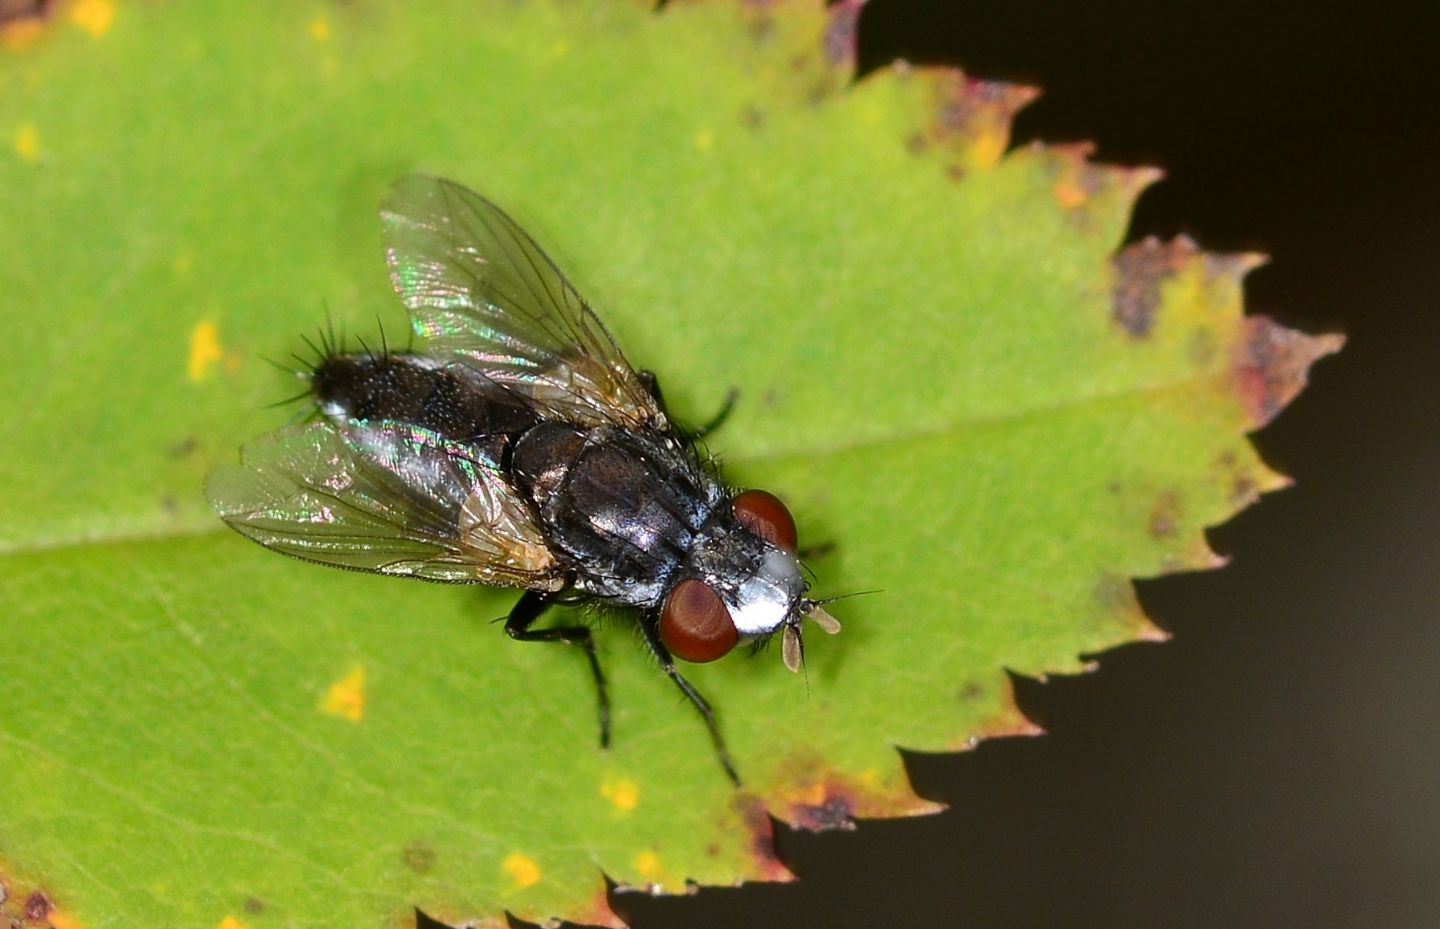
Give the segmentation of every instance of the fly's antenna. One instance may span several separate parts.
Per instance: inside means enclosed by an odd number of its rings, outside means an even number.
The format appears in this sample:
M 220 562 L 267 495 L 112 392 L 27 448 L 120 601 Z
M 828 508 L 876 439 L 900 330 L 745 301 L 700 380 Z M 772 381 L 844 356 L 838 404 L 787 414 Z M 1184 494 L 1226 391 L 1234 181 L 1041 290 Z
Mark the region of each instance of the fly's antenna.
M 824 598 L 805 601 L 816 608 L 833 602 L 854 597 L 883 593 L 883 589 L 873 589 L 851 592 Z

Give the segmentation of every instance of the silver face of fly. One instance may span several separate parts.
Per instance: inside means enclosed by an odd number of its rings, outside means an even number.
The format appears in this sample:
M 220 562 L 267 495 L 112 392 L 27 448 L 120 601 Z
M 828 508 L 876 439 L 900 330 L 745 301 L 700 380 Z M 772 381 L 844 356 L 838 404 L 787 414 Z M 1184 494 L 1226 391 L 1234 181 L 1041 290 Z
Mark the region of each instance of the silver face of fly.
M 212 473 L 205 489 L 213 507 L 231 527 L 264 546 L 298 558 L 346 568 L 446 582 L 487 584 L 525 589 L 506 620 L 506 632 L 515 640 L 569 642 L 583 647 L 596 684 L 603 746 L 609 739 L 609 696 L 588 625 L 534 628 L 549 604 L 590 600 L 633 608 L 643 638 L 665 672 L 703 716 L 725 771 L 740 783 L 710 706 L 677 670 L 674 659 L 704 663 L 780 633 L 783 661 L 792 671 L 803 668 L 802 619 L 833 635 L 840 626 L 808 593 L 793 519 L 783 503 L 764 490 L 732 490 L 695 443 L 708 429 L 686 431 L 672 423 L 653 375 L 633 370 L 596 315 L 533 240 L 495 204 L 452 182 L 413 174 L 400 180 L 382 212 L 390 276 L 423 345 L 416 351 L 344 352 L 325 338 L 304 377 L 320 420 L 264 436 L 242 448 L 241 463 Z

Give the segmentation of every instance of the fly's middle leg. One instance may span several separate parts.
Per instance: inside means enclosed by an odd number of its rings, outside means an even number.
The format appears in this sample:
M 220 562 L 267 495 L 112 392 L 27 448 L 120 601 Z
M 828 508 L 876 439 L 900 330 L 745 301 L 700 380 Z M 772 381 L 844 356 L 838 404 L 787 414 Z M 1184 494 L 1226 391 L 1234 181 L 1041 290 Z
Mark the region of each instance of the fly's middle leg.
M 728 391 L 720 410 L 705 423 L 696 428 L 683 427 L 675 423 L 666 404 L 655 374 L 647 369 L 637 373 L 642 384 L 675 430 L 689 442 L 697 441 L 719 428 L 728 418 L 733 409 L 738 398 L 738 391 L 733 387 Z
M 553 602 L 553 594 L 527 591 L 515 604 L 505 622 L 505 631 L 513 639 L 520 641 L 558 642 L 581 645 L 585 651 L 596 687 L 600 728 L 600 745 L 608 748 L 610 740 L 610 706 L 607 686 L 597 655 L 591 629 L 582 625 L 535 629 L 530 628 Z

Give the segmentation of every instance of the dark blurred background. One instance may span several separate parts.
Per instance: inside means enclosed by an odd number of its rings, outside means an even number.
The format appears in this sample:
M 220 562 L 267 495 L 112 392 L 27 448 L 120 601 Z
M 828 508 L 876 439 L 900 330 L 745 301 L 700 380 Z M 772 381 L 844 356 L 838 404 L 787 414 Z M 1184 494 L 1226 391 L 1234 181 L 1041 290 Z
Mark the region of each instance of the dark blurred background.
M 1249 308 L 1303 329 L 1346 331 L 1348 348 L 1314 370 L 1311 389 L 1255 440 L 1266 460 L 1298 481 L 1211 533 L 1212 546 L 1234 560 L 1225 570 L 1142 583 L 1141 600 L 1174 641 L 1107 652 L 1093 676 L 1016 683 L 1023 707 L 1050 735 L 991 742 L 966 755 L 909 757 L 916 789 L 952 807 L 937 817 L 862 823 L 854 833 L 779 833 L 782 855 L 803 878 L 796 884 L 708 890 L 686 899 L 617 895 L 613 903 L 638 929 L 906 925 L 997 927 L 1345 927 L 1427 929 L 1440 926 L 1440 345 L 1440 30 L 1413 5 L 1310 2 L 873 0 L 861 15 L 861 73 L 900 57 L 1043 86 L 1044 96 L 1019 116 L 1014 142 L 1093 140 L 1103 161 L 1162 165 L 1169 178 L 1141 197 L 1129 236 L 1190 234 L 1209 250 L 1264 250 L 1273 261 L 1248 279 Z

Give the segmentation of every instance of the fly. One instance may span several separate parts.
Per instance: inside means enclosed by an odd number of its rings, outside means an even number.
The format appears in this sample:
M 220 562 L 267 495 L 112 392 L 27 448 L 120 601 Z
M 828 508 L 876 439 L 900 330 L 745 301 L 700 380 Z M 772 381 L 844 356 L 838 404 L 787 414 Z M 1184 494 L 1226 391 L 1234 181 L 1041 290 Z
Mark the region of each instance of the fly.
M 414 174 L 401 179 L 381 212 L 390 277 L 424 346 L 420 351 L 346 353 L 327 343 L 305 378 L 319 419 L 273 432 L 243 446 L 240 465 L 220 468 L 207 480 L 207 498 L 228 525 L 270 550 L 331 566 L 435 581 L 523 588 L 504 630 L 515 640 L 575 643 L 584 650 L 596 686 L 602 747 L 610 743 L 609 696 L 588 625 L 535 628 L 551 604 L 593 601 L 632 608 L 644 641 L 664 671 L 702 715 L 722 766 L 735 784 L 739 779 L 709 703 L 676 669 L 675 659 L 704 663 L 780 634 L 783 662 L 792 672 L 803 668 L 802 620 L 807 617 L 832 635 L 840 626 L 808 592 L 792 516 L 781 501 L 764 490 L 730 488 L 695 444 L 704 431 L 686 432 L 672 422 L 652 373 L 633 370 L 597 316 L 530 236 L 493 203 L 454 182 Z

